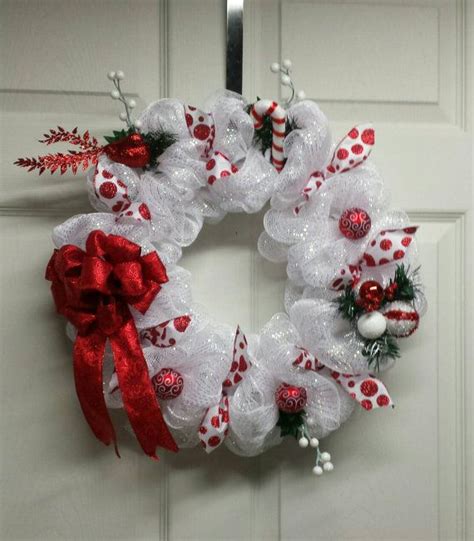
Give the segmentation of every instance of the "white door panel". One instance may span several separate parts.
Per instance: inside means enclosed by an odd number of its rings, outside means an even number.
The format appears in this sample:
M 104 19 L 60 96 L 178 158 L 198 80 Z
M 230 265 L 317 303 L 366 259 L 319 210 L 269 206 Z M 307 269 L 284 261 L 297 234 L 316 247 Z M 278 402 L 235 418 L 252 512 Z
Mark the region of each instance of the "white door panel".
M 165 456 L 157 464 L 142 456 L 131 436 L 120 430 L 121 461 L 94 439 L 83 419 L 74 391 L 70 344 L 64 336 L 64 322 L 55 316 L 43 270 L 51 252 L 50 229 L 72 214 L 89 210 L 82 178 L 31 175 L 11 165 L 15 158 L 44 152 L 44 146 L 34 142 L 49 128 L 78 126 L 100 136 L 120 126 L 105 73 L 112 68 L 126 71 L 125 88 L 137 100 L 139 108 L 168 94 L 200 106 L 211 91 L 224 86 L 225 4 L 219 0 L 2 0 L 0 229 L 1 233 L 0 371 L 2 502 L 0 508 L 0 539 L 5 540 L 41 539 L 235 540 L 362 540 L 469 539 L 474 537 L 472 478 L 473 363 L 472 352 L 472 210 L 473 158 L 471 120 L 473 0 L 378 0 L 352 1 L 246 0 L 245 23 L 244 92 L 247 97 L 282 97 L 275 77 L 266 67 L 275 59 L 291 57 L 296 85 L 317 101 L 328 116 L 336 139 L 359 121 L 373 120 L 378 135 L 373 157 L 392 192 L 393 205 L 404 208 L 421 227 L 418 236 L 429 307 L 419 332 L 402 346 L 402 359 L 385 379 L 396 404 L 394 411 L 356 412 L 349 422 L 324 442 L 335 458 L 335 472 L 318 480 L 311 475 L 311 457 L 290 441 L 255 459 L 238 458 L 221 448 L 209 456 L 196 449 Z M 282 306 L 285 268 L 264 262 L 255 250 L 262 223 L 261 214 L 228 216 L 219 226 L 206 226 L 196 243 L 184 253 L 183 266 L 192 271 L 194 296 L 216 318 L 254 333 Z

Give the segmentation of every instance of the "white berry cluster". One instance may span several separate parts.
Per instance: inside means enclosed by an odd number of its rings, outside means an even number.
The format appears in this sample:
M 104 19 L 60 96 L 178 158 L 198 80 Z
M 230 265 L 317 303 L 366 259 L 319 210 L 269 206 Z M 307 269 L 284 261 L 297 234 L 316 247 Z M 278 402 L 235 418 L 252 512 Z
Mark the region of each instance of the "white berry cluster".
M 282 63 L 274 62 L 270 65 L 270 70 L 274 73 L 281 73 L 280 80 L 281 84 L 290 88 L 291 92 L 290 98 L 287 100 L 286 104 L 287 106 L 291 105 L 296 97 L 300 101 L 305 99 L 306 95 L 303 90 L 295 91 L 295 87 L 292 79 L 290 75 L 292 67 L 292 62 L 290 59 L 286 59 L 281 62 Z
M 131 110 L 135 108 L 137 104 L 134 99 L 126 99 L 121 89 L 120 81 L 121 81 L 126 77 L 122 70 L 110 71 L 107 75 L 108 79 L 114 83 L 115 88 L 110 94 L 113 100 L 119 100 L 124 105 L 125 111 L 119 114 L 119 119 L 127 123 L 128 128 L 133 129 L 133 128 L 138 129 L 142 128 L 140 120 L 132 121 Z
M 307 418 L 305 422 L 301 425 L 300 429 L 301 436 L 298 440 L 298 445 L 302 448 L 306 448 L 309 446 L 316 449 L 316 458 L 315 465 L 312 470 L 313 474 L 320 476 L 325 472 L 329 472 L 333 471 L 334 467 L 333 463 L 331 461 L 331 456 L 329 452 L 321 451 L 319 446 L 320 442 L 316 437 L 310 437 L 307 426 L 311 426 L 315 424 L 315 421 L 311 418 Z

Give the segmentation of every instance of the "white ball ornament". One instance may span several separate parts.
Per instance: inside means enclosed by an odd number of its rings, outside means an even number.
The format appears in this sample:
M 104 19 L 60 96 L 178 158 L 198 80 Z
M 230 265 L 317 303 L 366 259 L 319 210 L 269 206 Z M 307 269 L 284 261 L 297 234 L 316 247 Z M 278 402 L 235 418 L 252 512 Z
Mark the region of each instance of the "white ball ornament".
M 306 93 L 302 90 L 301 90 L 297 92 L 297 98 L 300 100 L 304 100 L 306 97 Z
M 289 86 L 291 84 L 291 80 L 289 76 L 285 74 L 284 73 L 281 77 L 281 84 L 285 86 Z
M 298 441 L 298 443 L 301 448 L 307 448 L 309 444 L 309 440 L 305 437 L 301 437 Z
M 116 72 L 116 78 L 119 80 L 123 80 L 125 77 L 125 75 L 123 71 L 120 70 Z
M 321 476 L 323 473 L 323 468 L 320 466 L 314 466 L 312 470 L 313 474 L 318 475 L 316 476 Z
M 110 94 L 113 99 L 118 99 L 120 98 L 120 94 L 118 90 L 117 89 L 113 89 L 115 90 L 112 90 Z
M 121 112 L 119 115 L 120 120 L 125 121 L 127 120 L 127 116 L 125 112 Z
M 313 448 L 317 448 L 319 445 L 319 440 L 316 438 L 311 438 L 310 441 L 310 446 Z
M 289 59 L 284 59 L 282 63 L 283 67 L 287 69 L 291 69 L 292 67 L 292 61 Z
M 136 105 L 137 105 L 135 100 L 134 99 L 130 99 L 128 102 L 128 106 L 132 109 L 136 107 Z
M 274 73 L 278 73 L 280 70 L 280 64 L 276 62 L 273 62 L 270 67 L 270 70 Z
M 321 460 L 324 462 L 329 462 L 331 460 L 331 456 L 330 453 L 326 452 L 322 452 L 324 453 L 321 453 Z
M 112 71 L 108 72 L 107 76 L 109 80 L 114 80 L 116 76 L 116 75 L 115 71 Z
M 137 119 L 137 120 L 133 121 L 135 122 L 133 123 L 135 128 L 140 129 L 142 127 L 142 123 L 141 121 Z
M 334 465 L 330 462 L 325 462 L 323 466 L 324 471 L 329 472 L 333 471 L 334 467 Z
M 357 328 L 359 332 L 364 338 L 371 339 L 376 339 L 383 335 L 386 330 L 387 326 L 386 319 L 380 312 L 376 311 L 371 312 L 367 313 L 360 316 L 357 322 Z
M 403 301 L 394 301 L 384 306 L 382 312 L 385 318 L 388 333 L 393 336 L 399 338 L 407 337 L 414 333 L 418 327 L 419 321 L 419 315 L 417 311 L 410 303 Z

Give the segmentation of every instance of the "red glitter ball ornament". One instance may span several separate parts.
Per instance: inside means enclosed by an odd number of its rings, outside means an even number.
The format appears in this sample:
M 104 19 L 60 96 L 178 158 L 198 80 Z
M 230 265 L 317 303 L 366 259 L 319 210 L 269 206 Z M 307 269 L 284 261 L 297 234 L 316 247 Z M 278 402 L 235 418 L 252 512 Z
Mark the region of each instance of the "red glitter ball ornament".
M 350 240 L 357 240 L 366 236 L 371 228 L 371 219 L 367 212 L 363 209 L 354 207 L 345 210 L 341 215 L 339 221 L 339 229 L 344 236 Z
M 151 379 L 152 383 L 156 393 L 157 397 L 164 400 L 176 398 L 181 394 L 184 386 L 184 381 L 182 375 L 178 372 L 170 368 L 163 368 Z
M 275 393 L 275 397 L 276 403 L 279 409 L 280 410 L 287 413 L 296 413 L 302 411 L 307 402 L 307 393 L 305 388 L 282 383 L 277 389 Z
M 379 309 L 384 298 L 384 291 L 381 285 L 377 281 L 373 280 L 368 280 L 363 283 L 360 287 L 359 292 L 359 297 L 357 300 L 357 304 L 363 308 L 368 312 L 373 311 Z
M 104 147 L 104 151 L 106 154 L 112 161 L 126 165 L 133 168 L 145 167 L 150 161 L 150 150 L 148 145 L 144 140 L 140 133 L 134 133 L 126 137 L 110 144 Z

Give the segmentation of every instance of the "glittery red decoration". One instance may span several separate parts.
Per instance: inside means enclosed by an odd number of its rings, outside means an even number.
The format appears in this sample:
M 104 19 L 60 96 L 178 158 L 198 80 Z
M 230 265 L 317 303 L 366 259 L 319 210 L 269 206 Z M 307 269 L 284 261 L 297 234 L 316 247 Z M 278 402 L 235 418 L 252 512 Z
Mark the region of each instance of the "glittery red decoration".
M 112 161 L 126 165 L 135 168 L 145 167 L 150 162 L 150 150 L 140 133 L 134 133 L 126 137 L 104 147 L 104 151 Z
M 357 240 L 362 238 L 367 235 L 371 227 L 371 220 L 366 211 L 360 208 L 349 208 L 344 211 L 341 216 L 339 222 L 339 229 L 344 236 L 350 240 Z
M 47 170 L 52 174 L 58 170 L 62 176 L 69 168 L 75 175 L 81 166 L 84 172 L 92 165 L 96 165 L 100 154 L 103 150 L 96 138 L 90 136 L 87 130 L 82 136 L 78 134 L 77 126 L 70 132 L 59 126 L 57 130 L 51 129 L 49 134 L 44 134 L 44 139 L 39 142 L 49 145 L 56 143 L 68 143 L 79 147 L 81 150 L 69 150 L 67 154 L 61 153 L 51 154 L 40 156 L 36 158 L 20 158 L 15 161 L 14 164 L 21 167 L 27 168 L 29 172 L 38 168 L 40 175 Z
M 275 397 L 276 403 L 279 409 L 280 410 L 287 413 L 296 413 L 301 411 L 305 406 L 307 402 L 307 393 L 305 388 L 282 383 L 277 389 L 275 393 Z
M 164 400 L 178 397 L 182 392 L 184 385 L 184 381 L 182 375 L 178 372 L 170 368 L 162 368 L 152 379 L 152 381 L 157 397 Z
M 381 285 L 377 281 L 373 280 L 368 280 L 363 283 L 360 288 L 359 293 L 359 297 L 357 300 L 357 304 L 363 308 L 368 312 L 376 310 L 380 308 L 382 301 L 384 297 L 384 291 Z

